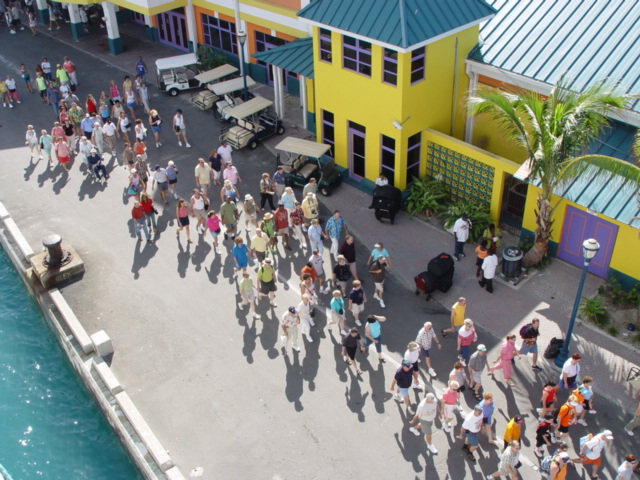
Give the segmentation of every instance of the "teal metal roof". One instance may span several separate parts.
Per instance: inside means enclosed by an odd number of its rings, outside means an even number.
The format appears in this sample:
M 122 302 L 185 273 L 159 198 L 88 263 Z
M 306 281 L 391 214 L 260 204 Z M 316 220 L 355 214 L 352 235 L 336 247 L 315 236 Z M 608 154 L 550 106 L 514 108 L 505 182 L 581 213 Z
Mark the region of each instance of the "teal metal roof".
M 314 0 L 298 12 L 298 16 L 316 23 L 368 38 L 382 43 L 407 49 L 414 45 L 423 44 L 428 40 L 456 30 L 464 26 L 471 26 L 489 18 L 496 13 L 484 0 Z
M 638 93 L 640 88 L 640 2 L 633 0 L 573 0 L 551 1 L 487 0 L 499 13 L 480 27 L 480 45 L 471 53 L 470 58 L 492 66 L 549 84 L 555 84 L 562 74 L 566 73 L 568 79 L 574 82 L 573 89 L 580 92 L 600 79 L 609 78 L 622 82 L 623 87 L 627 92 Z M 633 110 L 640 113 L 640 99 L 631 106 Z
M 274 65 L 308 78 L 314 78 L 313 57 L 313 49 L 312 38 L 302 38 L 293 41 L 267 51 L 257 53 L 253 54 L 253 57 L 266 63 Z

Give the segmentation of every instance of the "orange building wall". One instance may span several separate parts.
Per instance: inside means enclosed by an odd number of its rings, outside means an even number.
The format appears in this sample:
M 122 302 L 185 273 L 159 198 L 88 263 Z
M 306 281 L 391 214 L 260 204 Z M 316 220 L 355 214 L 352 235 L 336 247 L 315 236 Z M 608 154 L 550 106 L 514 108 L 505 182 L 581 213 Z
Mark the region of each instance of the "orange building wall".
M 203 32 L 202 25 L 201 14 L 205 14 L 211 16 L 215 16 L 215 12 L 213 10 L 200 7 L 194 5 L 194 11 L 196 19 L 196 24 L 198 43 L 200 44 L 204 44 Z M 235 17 L 218 13 L 218 17 L 222 20 L 230 22 L 235 23 Z

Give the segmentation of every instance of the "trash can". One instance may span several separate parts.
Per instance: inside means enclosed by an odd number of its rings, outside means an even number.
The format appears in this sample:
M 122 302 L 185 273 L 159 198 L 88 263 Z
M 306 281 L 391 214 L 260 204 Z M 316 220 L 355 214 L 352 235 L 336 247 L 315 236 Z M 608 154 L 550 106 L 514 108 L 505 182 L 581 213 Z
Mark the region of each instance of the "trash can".
M 511 246 L 505 248 L 503 252 L 502 275 L 509 278 L 514 277 L 518 277 L 520 273 L 523 255 L 522 249 L 516 246 Z

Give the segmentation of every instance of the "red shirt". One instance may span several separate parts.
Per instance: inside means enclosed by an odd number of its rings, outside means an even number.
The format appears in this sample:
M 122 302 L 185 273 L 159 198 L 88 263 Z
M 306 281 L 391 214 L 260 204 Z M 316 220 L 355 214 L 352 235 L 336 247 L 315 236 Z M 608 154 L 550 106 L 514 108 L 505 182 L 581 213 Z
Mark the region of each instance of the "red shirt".
M 312 267 L 306 266 L 305 264 L 305 266 L 301 271 L 301 275 L 300 273 L 301 278 L 303 277 L 305 273 L 309 273 L 311 277 L 312 281 L 316 282 L 315 281 L 317 276 L 315 269 Z
M 147 202 L 141 201 L 140 204 L 145 214 L 146 213 L 151 213 L 153 209 L 153 201 L 150 197 Z
M 132 209 L 131 214 L 132 212 L 132 218 L 135 220 L 139 220 L 143 218 L 144 218 L 144 210 L 142 206 L 137 206 L 139 207 L 134 206 Z
M 286 209 L 282 208 L 278 208 L 274 214 L 274 219 L 277 230 L 284 229 L 288 228 L 288 213 Z
M 304 214 L 302 210 L 303 209 L 297 208 L 292 211 L 290 215 L 291 221 L 294 226 L 299 226 L 303 224 L 304 222 Z

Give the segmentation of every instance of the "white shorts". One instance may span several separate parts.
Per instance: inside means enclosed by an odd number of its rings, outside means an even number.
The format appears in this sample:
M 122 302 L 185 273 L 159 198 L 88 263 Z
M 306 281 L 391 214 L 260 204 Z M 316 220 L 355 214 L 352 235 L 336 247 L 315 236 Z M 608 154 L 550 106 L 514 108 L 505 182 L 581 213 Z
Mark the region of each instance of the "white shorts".
M 481 381 L 482 371 L 479 372 L 472 370 L 472 377 L 473 381 L 477 384 L 481 384 L 482 383 Z
M 351 310 L 353 314 L 357 314 L 361 313 L 364 309 L 364 303 L 362 304 L 357 304 L 353 303 L 351 307 Z
M 444 418 L 446 419 L 450 419 L 455 417 L 456 405 L 452 405 L 446 404 L 444 406 Z
M 375 290 L 383 291 L 384 289 L 384 282 L 374 282 L 375 288 Z

